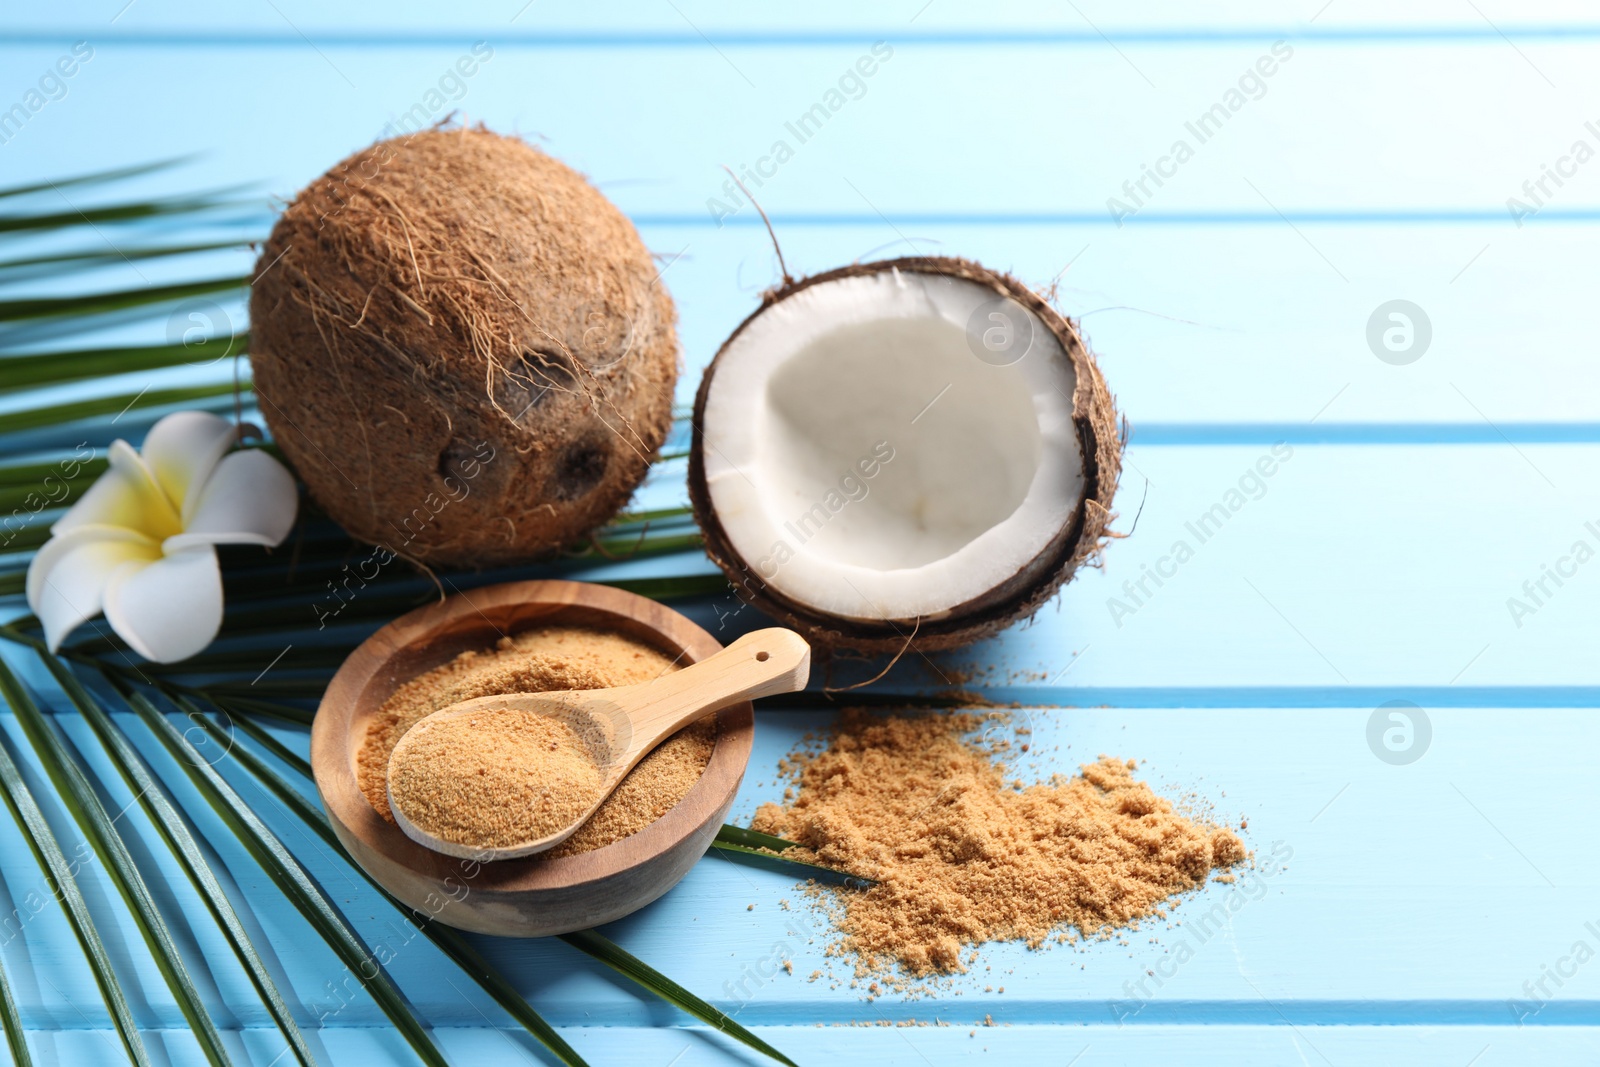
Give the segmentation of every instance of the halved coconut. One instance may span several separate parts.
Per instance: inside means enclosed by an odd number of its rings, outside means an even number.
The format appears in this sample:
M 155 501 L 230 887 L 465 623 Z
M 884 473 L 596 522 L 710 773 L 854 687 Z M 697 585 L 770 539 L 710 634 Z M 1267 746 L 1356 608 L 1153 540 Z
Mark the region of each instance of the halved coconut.
M 1019 281 L 963 259 L 919 257 L 855 265 L 794 282 L 770 293 L 721 348 L 702 379 L 695 406 L 689 482 L 692 501 L 711 555 L 746 599 L 824 647 L 868 651 L 929 650 L 963 645 L 1034 613 L 1103 544 L 1120 468 L 1121 445 L 1113 402 L 1103 378 L 1073 325 Z

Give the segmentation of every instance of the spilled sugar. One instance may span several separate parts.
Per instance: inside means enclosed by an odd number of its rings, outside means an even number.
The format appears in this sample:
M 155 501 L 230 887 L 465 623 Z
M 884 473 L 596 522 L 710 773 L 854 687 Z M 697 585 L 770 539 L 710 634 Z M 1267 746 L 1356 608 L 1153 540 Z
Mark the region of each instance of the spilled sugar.
M 1169 897 L 1201 887 L 1212 873 L 1246 861 L 1245 847 L 1233 830 L 1184 816 L 1134 776 L 1134 763 L 1103 757 L 1069 777 L 1058 775 L 1031 787 L 1008 781 L 994 748 L 973 739 L 973 733 L 1006 716 L 1004 712 L 881 716 L 847 709 L 822 746 L 794 752 L 783 767 L 793 782 L 783 805 L 767 804 L 758 809 L 752 827 L 799 842 L 803 850 L 792 854 L 873 879 L 878 883 L 865 889 L 809 888 L 839 933 L 828 953 L 853 961 L 857 979 L 873 979 L 872 994 L 914 978 L 963 973 L 974 960 L 972 949 L 985 942 L 1017 940 L 1037 948 L 1047 941 L 1108 936 L 1145 918 L 1160 916 Z

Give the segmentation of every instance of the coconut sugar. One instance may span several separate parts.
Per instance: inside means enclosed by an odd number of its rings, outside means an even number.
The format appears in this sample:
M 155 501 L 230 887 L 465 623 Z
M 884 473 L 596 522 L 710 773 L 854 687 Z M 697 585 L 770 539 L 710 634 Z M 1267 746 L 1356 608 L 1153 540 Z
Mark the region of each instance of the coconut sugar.
M 812 889 L 842 936 L 828 951 L 854 960 L 857 978 L 918 977 L 964 972 L 973 960 L 972 947 L 988 941 L 1018 940 L 1037 948 L 1047 941 L 1110 936 L 1113 931 L 1163 914 L 1169 897 L 1202 886 L 1213 871 L 1244 862 L 1248 853 L 1233 831 L 1185 817 L 1134 776 L 1135 764 L 1107 757 L 1083 766 L 1075 777 L 1057 776 L 1029 787 L 1008 779 L 995 749 L 971 738 L 1005 712 L 878 716 L 847 709 L 823 747 L 793 753 L 786 766 L 794 781 L 786 806 L 762 805 L 752 828 L 799 842 L 801 849 L 786 853 L 876 880 L 866 889 Z
M 413 825 L 435 838 L 475 848 L 508 848 L 549 837 L 578 821 L 601 797 L 604 776 L 592 750 L 592 742 L 562 718 L 501 707 L 422 723 L 408 732 L 392 756 L 388 780 L 391 799 Z
M 621 634 L 571 626 L 549 626 L 502 638 L 490 650 L 467 652 L 400 685 L 370 720 L 357 760 L 358 784 L 379 815 L 393 823 L 387 795 L 387 770 L 390 755 L 402 736 L 427 714 L 468 699 L 510 693 L 596 689 L 647 682 L 677 668 L 673 660 L 653 647 Z M 641 831 L 680 803 L 705 771 L 715 743 L 715 720 L 708 719 L 692 724 L 666 740 L 639 763 L 573 836 L 540 856 L 557 857 L 592 851 Z

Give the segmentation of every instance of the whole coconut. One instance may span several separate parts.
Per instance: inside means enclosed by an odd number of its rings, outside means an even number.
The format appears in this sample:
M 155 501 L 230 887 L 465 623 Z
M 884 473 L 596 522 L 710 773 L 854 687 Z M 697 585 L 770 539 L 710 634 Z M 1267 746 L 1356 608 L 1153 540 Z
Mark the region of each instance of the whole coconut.
M 302 191 L 280 217 L 261 255 L 251 297 L 251 359 L 261 412 L 318 503 L 353 536 L 420 562 L 457 565 L 507 564 L 561 549 L 615 514 L 638 484 L 670 427 L 677 358 L 674 308 L 650 256 L 629 220 L 577 172 L 524 142 L 483 129 L 432 130 L 375 144 L 343 161 Z

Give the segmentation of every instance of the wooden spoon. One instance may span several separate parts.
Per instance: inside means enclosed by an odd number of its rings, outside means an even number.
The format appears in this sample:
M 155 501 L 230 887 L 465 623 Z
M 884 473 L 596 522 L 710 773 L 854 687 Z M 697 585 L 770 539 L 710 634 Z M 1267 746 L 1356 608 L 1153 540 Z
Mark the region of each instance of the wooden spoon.
M 497 695 L 467 700 L 431 713 L 409 729 L 392 751 L 387 769 L 390 807 L 398 827 L 414 841 L 443 854 L 486 862 L 521 857 L 554 847 L 576 832 L 642 758 L 668 737 L 695 720 L 733 704 L 753 698 L 796 691 L 804 687 L 809 677 L 810 647 L 797 633 L 781 627 L 751 632 L 705 660 L 646 683 L 607 689 Z M 404 764 L 409 743 L 425 734 L 425 728 L 448 719 L 506 709 L 565 720 L 584 741 L 602 779 L 593 803 L 567 826 L 547 836 L 503 846 L 464 844 L 435 836 L 410 820 L 394 789 L 396 768 Z

